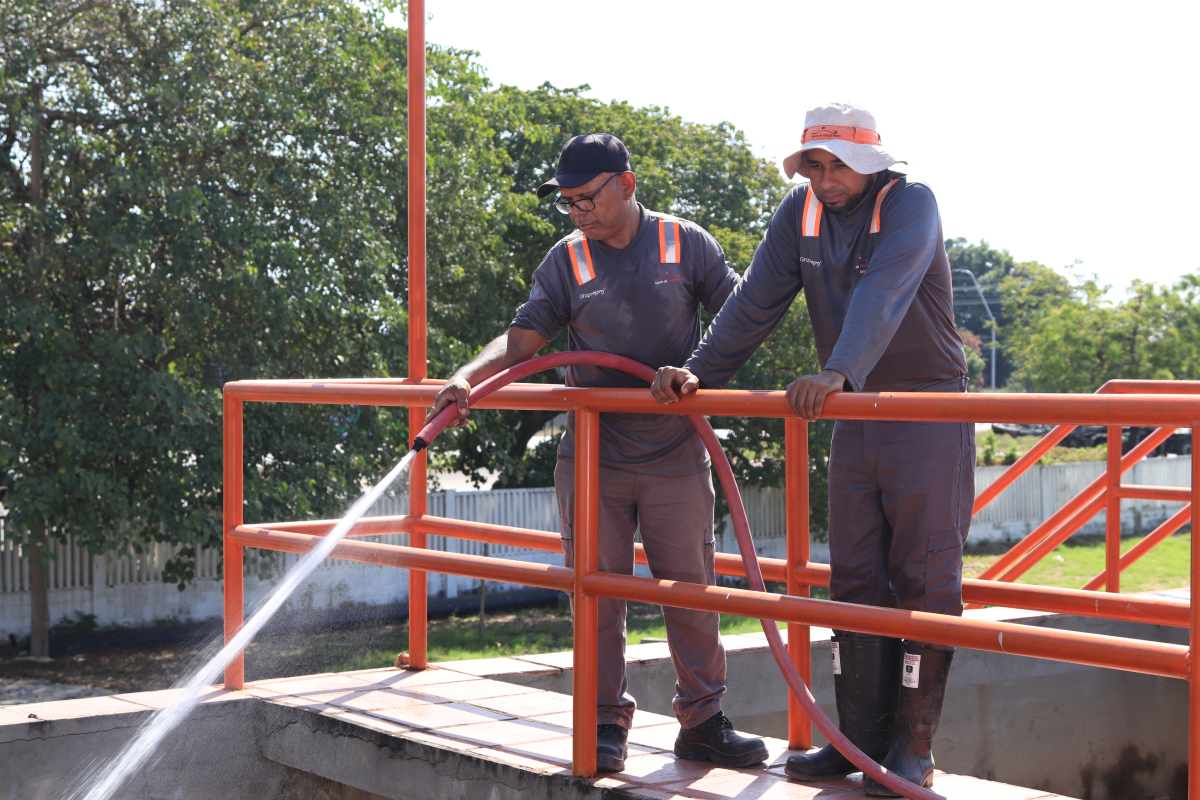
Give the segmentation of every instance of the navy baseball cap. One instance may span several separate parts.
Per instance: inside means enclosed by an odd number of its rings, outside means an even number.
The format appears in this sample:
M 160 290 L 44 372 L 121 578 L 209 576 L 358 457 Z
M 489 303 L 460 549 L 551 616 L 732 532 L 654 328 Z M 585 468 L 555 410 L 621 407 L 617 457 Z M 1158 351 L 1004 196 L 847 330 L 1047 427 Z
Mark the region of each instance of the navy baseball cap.
M 542 184 L 536 192 L 539 199 L 561 188 L 573 188 L 584 185 L 602 173 L 609 172 L 616 173 L 630 171 L 629 155 L 625 145 L 614 135 L 601 133 L 589 133 L 569 139 L 562 149 L 554 178 Z

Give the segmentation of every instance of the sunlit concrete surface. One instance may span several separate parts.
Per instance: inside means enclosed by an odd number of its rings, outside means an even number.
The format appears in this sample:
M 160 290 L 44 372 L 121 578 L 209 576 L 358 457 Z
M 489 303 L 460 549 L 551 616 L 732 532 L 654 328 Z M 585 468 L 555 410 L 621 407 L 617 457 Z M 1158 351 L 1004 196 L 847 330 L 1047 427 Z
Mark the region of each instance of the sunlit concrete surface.
M 944 713 L 933 747 L 938 764 L 946 770 L 1093 800 L 1183 800 L 1186 796 L 1188 686 L 1186 681 L 982 651 L 959 649 L 950 676 Z M 786 736 L 786 687 L 761 632 L 724 637 L 728 667 L 728 691 L 723 700 L 724 710 L 740 729 L 778 737 Z M 440 666 L 479 676 L 569 694 L 572 681 L 572 652 L 444 663 Z M 1182 644 L 1187 644 L 1187 629 L 999 608 L 965 612 L 966 616 L 1050 628 Z M 627 668 L 630 690 L 642 710 L 670 715 L 675 675 L 665 643 L 628 646 Z M 811 628 L 812 691 L 825 712 L 835 720 L 829 629 Z M 1187 601 L 1187 589 L 1157 593 Z
M 298 796 L 342 800 L 463 800 L 515 798 L 624 798 L 720 800 L 727 798 L 844 800 L 862 796 L 859 779 L 801 785 L 784 778 L 781 766 L 789 754 L 783 741 L 768 739 L 770 762 L 764 769 L 727 769 L 675 759 L 670 752 L 678 727 L 673 718 L 646 712 L 636 714 L 625 772 L 587 780 L 571 777 L 571 699 L 566 695 L 478 677 L 448 669 L 433 668 L 422 672 L 383 670 L 309 676 L 255 683 L 239 693 L 213 689 L 154 766 L 122 792 L 123 798 L 257 798 Z M 114 753 L 153 709 L 166 705 L 175 693 L 171 690 L 0 709 L 0 767 L 15 798 L 61 798 L 71 779 L 89 760 Z M 965 777 L 939 774 L 934 788 L 951 800 L 1049 800 L 1060 795 Z

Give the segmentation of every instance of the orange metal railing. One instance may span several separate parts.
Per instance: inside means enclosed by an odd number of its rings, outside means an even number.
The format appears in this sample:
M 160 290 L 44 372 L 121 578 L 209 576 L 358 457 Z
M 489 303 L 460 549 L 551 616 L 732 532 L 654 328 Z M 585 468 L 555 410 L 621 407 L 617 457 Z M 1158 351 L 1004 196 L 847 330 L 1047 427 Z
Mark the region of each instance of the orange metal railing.
M 807 423 L 792 416 L 782 392 L 705 391 L 667 408 L 655 403 L 645 390 L 571 388 L 541 384 L 512 384 L 479 403 L 486 408 L 575 410 L 576 414 L 576 569 L 425 550 L 422 539 L 432 534 L 550 550 L 560 549 L 558 534 L 426 516 L 422 507 L 405 516 L 362 520 L 351 532 L 352 537 L 408 532 L 410 547 L 346 539 L 330 557 L 407 568 L 412 576 L 431 571 L 575 592 L 574 773 L 587 776 L 595 773 L 596 598 L 607 596 L 788 622 L 790 654 L 807 681 L 810 675 L 808 626 L 818 625 L 1191 680 L 1189 753 L 1200 759 L 1200 687 L 1191 675 L 1191 647 L 935 614 L 841 604 L 807 597 L 809 586 L 828 584 L 829 567 L 809 562 Z M 762 559 L 765 578 L 787 583 L 787 596 L 610 574 L 598 572 L 598 414 L 602 412 L 667 413 L 785 417 L 786 421 L 788 559 Z M 242 548 L 247 547 L 306 553 L 334 526 L 330 521 L 245 524 L 243 517 L 242 404 L 247 401 L 429 407 L 441 382 L 414 379 L 343 381 L 244 381 L 225 385 L 225 629 L 228 640 L 243 623 Z M 1073 395 L 838 394 L 826 401 L 826 417 L 849 419 L 1026 422 L 1169 427 L 1190 427 L 1200 416 L 1200 397 L 1158 392 L 1152 396 L 1119 394 Z M 1193 642 L 1199 621 L 1194 602 L 981 580 L 965 580 L 965 601 L 1190 628 Z M 811 747 L 811 726 L 793 699 L 789 704 L 789 739 L 792 747 Z M 410 582 L 410 631 L 424 631 L 424 606 L 416 601 L 417 582 Z M 745 575 L 739 556 L 718 555 L 719 574 Z M 240 689 L 245 679 L 240 657 L 226 668 L 226 686 Z M 1097 492 L 1072 502 L 1086 511 L 1114 485 L 1104 477 Z M 425 665 L 424 640 L 410 634 L 410 655 L 414 668 Z M 1136 449 L 1112 465 L 1124 470 L 1144 454 Z M 1193 451 L 1193 495 L 1200 480 L 1199 455 Z M 1200 575 L 1200 555 L 1192 548 L 1192 582 Z M 1192 769 L 1189 779 L 1200 799 L 1199 770 Z M 1060 527 L 1080 511 L 1075 508 L 1059 515 Z M 1195 530 L 1200 514 L 1192 504 L 1189 518 Z M 1179 527 L 1189 520 L 1182 512 L 1171 519 Z
M 1174 432 L 1175 426 L 1160 427 L 1125 455 L 1121 455 L 1122 430 L 1119 426 L 1109 426 L 1108 441 L 1117 445 L 1108 447 L 1106 472 L 1014 546 L 995 563 L 980 575 L 980 580 L 1016 581 L 1102 511 L 1106 512 L 1106 569 L 1082 587 L 1087 590 L 1104 589 L 1117 594 L 1121 572 L 1186 524 L 1190 516 L 1191 489 L 1121 484 L 1121 475 L 1150 454 Z M 1188 504 L 1123 555 L 1120 551 L 1120 503 L 1122 499 L 1179 500 Z M 1053 429 L 977 497 L 973 510 L 976 515 L 1074 430 L 1075 424 L 1063 424 Z M 1096 394 L 1181 395 L 1200 395 L 1200 381 L 1113 380 L 1098 389 Z M 979 608 L 983 603 L 971 603 L 967 608 Z

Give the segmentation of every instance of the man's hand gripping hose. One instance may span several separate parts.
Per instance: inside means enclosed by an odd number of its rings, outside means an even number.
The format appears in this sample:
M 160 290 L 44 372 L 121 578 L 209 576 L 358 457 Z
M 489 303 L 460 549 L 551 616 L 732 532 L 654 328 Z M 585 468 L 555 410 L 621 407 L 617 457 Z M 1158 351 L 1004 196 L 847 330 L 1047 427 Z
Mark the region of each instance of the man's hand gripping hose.
M 802 680 L 787 652 L 777 625 L 773 620 L 760 620 L 772 654 L 789 688 L 820 731 L 841 753 L 867 776 L 910 800 L 946 800 L 942 796 L 896 776 L 866 756 L 845 737 L 823 712 Z M 653 381 L 656 370 L 624 357 L 601 352 L 576 351 L 552 354 L 532 359 L 496 374 L 473 388 L 468 396 L 470 406 L 511 382 L 551 368 L 574 365 L 587 365 L 619 370 L 649 382 Z M 761 592 L 766 591 L 743 503 L 728 459 L 713 429 L 704 416 L 688 415 L 710 454 L 729 505 L 729 510 L 751 589 Z M 443 408 L 418 434 L 412 448 L 418 451 L 426 448 L 433 440 L 458 414 L 457 406 L 452 403 Z

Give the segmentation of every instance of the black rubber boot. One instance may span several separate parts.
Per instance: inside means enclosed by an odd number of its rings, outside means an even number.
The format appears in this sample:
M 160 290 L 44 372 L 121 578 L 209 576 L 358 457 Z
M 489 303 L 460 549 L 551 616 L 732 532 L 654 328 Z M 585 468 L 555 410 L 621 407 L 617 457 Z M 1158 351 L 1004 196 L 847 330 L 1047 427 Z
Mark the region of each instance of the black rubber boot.
M 597 771 L 602 772 L 619 772 L 624 769 L 627 747 L 628 731 L 619 725 L 602 723 L 597 726 Z
M 674 745 L 674 754 L 679 758 L 691 760 L 708 760 L 719 766 L 730 767 L 746 767 L 765 761 L 768 753 L 765 743 L 760 739 L 741 736 L 734 731 L 732 723 L 720 711 L 694 728 L 681 728 Z
M 887 755 L 891 744 L 899 683 L 902 646 L 899 639 L 836 631 L 831 641 L 838 646 L 838 657 L 835 661 L 834 686 L 840 731 L 868 756 L 877 761 Z M 792 755 L 786 762 L 785 772 L 788 777 L 800 781 L 836 780 L 860 770 L 830 744 L 816 753 Z
M 905 659 L 902 684 L 899 690 L 894 740 L 887 756 L 881 764 L 889 771 L 910 782 L 926 788 L 932 786 L 934 763 L 931 746 L 941 718 L 947 683 L 954 651 L 942 650 L 905 641 Z M 869 778 L 865 783 L 866 794 L 872 796 L 895 797 L 896 793 Z

